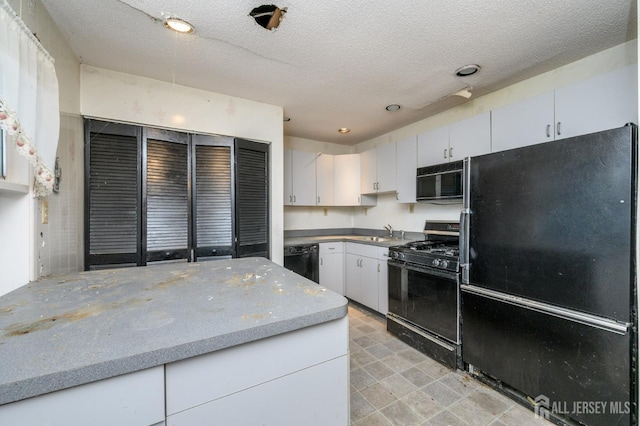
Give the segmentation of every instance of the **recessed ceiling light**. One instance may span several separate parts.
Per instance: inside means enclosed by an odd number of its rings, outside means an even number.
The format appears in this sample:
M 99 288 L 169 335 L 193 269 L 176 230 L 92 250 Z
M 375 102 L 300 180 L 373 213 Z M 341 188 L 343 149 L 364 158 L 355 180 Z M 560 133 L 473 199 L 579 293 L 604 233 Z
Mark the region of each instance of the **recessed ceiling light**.
M 480 70 L 480 66 L 476 64 L 468 64 L 470 65 L 466 65 L 459 68 L 455 71 L 455 75 L 459 77 L 465 77 L 470 76 L 476 73 Z
M 164 23 L 166 27 L 177 32 L 184 33 L 190 33 L 194 31 L 194 27 L 187 22 L 179 18 L 167 18 Z
M 348 128 L 343 128 L 345 127 L 338 129 L 339 132 L 345 134 L 350 132 L 350 129 Z
M 397 111 L 401 109 L 401 106 L 397 104 L 391 104 L 385 107 L 387 108 L 384 108 L 388 111 L 393 112 Z
M 292 121 L 291 120 L 291 118 L 286 116 L 284 118 L 283 116 L 283 121 L 286 122 Z

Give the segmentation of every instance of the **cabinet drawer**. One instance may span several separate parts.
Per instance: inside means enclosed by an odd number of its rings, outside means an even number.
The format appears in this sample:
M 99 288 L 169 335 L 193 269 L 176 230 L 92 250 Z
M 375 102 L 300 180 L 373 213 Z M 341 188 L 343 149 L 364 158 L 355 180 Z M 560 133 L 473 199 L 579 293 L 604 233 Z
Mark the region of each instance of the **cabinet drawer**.
M 149 425 L 164 421 L 164 366 L 159 366 L 82 385 L 11 403 L 0 407 L 0 425 L 48 425 L 55 426 L 78 425 Z
M 286 333 L 166 365 L 166 409 L 168 417 L 179 412 L 268 382 L 341 356 L 347 353 L 348 343 L 348 320 L 346 316 L 341 319 Z
M 378 249 L 382 247 L 372 245 L 348 242 L 346 245 L 346 249 L 347 253 L 355 254 L 355 255 L 373 258 L 377 258 L 378 254 Z
M 320 255 L 324 255 L 338 253 L 343 253 L 344 251 L 344 242 L 330 242 L 326 243 L 320 243 L 319 246 L 319 251 Z

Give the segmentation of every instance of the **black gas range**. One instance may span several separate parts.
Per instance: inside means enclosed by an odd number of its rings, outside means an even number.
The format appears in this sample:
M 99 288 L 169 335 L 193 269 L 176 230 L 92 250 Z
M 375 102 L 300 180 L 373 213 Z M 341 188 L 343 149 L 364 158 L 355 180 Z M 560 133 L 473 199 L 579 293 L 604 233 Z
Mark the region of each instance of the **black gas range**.
M 387 329 L 402 340 L 435 359 L 452 368 L 461 367 L 459 243 L 459 224 L 455 222 L 431 222 L 427 221 L 424 228 L 425 239 L 389 248 L 388 274 L 389 294 L 389 303 Z
M 434 241 L 413 241 L 401 246 L 389 247 L 389 257 L 394 260 L 421 265 L 457 273 L 459 269 L 459 246 L 440 240 Z

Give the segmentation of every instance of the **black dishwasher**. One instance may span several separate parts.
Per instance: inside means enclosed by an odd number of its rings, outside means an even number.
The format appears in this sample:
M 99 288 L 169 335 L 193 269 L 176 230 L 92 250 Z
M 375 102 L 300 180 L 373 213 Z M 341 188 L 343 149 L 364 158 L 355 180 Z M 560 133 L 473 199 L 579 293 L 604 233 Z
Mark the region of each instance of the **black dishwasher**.
M 319 284 L 319 265 L 318 244 L 310 244 L 308 245 L 296 245 L 285 247 L 284 254 L 284 267 Z

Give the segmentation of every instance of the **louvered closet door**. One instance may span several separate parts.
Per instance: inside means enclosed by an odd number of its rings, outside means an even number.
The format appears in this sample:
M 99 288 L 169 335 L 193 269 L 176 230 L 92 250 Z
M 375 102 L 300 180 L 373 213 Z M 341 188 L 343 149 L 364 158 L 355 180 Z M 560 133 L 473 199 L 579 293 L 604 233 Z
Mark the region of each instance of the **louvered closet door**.
M 269 145 L 267 144 L 236 139 L 236 193 L 237 243 L 236 248 L 238 257 L 260 256 L 269 258 L 269 182 Z
M 195 173 L 193 184 L 195 191 L 194 203 L 195 209 L 195 222 L 196 234 L 195 238 L 196 254 L 196 259 L 201 259 L 215 257 L 233 257 L 233 234 L 234 222 L 233 218 L 232 177 L 232 148 L 233 140 L 228 138 L 198 135 L 192 135 L 192 141 L 194 145 Z
M 146 135 L 146 218 L 146 250 L 148 262 L 189 258 L 189 214 L 190 216 L 188 135 L 172 132 L 148 129 Z
M 122 266 L 129 265 L 134 266 L 142 263 L 139 241 L 140 232 L 139 223 L 140 212 L 139 151 L 140 127 L 91 120 L 85 120 L 85 218 L 85 270 L 100 269 L 113 265 Z

